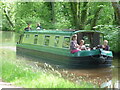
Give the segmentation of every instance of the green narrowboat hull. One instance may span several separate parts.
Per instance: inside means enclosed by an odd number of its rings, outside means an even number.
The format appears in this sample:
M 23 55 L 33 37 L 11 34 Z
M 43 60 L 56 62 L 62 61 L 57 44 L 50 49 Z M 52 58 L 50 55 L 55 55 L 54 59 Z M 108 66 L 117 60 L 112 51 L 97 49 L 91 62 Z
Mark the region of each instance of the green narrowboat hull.
M 91 51 L 86 50 L 80 51 L 73 54 L 70 53 L 69 49 L 49 47 L 39 46 L 39 45 L 23 44 L 17 44 L 17 54 L 20 55 L 25 55 L 29 57 L 33 57 L 36 58 L 41 61 L 47 63 L 49 63 L 62 66 L 62 67 L 71 68 L 91 68 L 108 67 L 112 65 L 112 60 L 113 56 L 111 51 L 106 51 L 101 49 L 89 50 Z

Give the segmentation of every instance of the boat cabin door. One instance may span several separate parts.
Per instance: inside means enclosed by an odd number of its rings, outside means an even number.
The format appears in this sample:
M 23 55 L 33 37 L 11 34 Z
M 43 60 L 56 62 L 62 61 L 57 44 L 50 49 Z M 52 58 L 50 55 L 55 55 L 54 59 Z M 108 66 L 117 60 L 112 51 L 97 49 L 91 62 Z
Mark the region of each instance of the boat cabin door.
M 95 46 L 99 45 L 103 43 L 103 35 L 99 33 L 95 32 L 82 32 L 81 34 L 81 32 L 77 34 L 78 38 L 77 36 L 77 41 L 79 45 L 80 43 L 79 44 L 80 40 L 84 40 L 85 41 L 85 45 L 91 47 L 89 48 L 97 47 Z

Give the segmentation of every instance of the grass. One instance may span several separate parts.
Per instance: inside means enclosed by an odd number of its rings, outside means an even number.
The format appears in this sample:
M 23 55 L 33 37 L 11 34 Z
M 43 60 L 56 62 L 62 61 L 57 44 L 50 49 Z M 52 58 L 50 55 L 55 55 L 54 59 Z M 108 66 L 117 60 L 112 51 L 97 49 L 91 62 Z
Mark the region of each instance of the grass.
M 3 50 L 2 53 L 0 49 L 0 55 L 2 55 L 2 58 L 0 58 L 0 64 L 2 61 L 2 76 L 0 75 L 4 81 L 12 83 L 17 86 L 28 88 L 94 88 L 96 87 L 92 84 L 85 82 L 81 82 L 80 85 L 74 83 L 67 80 L 68 79 L 62 79 L 64 78 L 55 75 L 51 73 L 45 72 L 42 71 L 27 65 L 26 63 L 27 63 L 26 61 L 22 60 L 15 59 L 15 52 L 7 51 L 9 50 Z

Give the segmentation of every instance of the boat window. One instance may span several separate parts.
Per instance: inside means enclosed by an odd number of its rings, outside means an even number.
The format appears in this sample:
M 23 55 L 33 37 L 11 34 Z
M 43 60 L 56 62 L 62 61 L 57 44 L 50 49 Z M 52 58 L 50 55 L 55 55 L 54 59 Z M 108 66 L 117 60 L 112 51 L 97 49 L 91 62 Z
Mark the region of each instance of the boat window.
M 88 35 L 84 35 L 86 36 L 83 36 L 83 40 L 84 40 L 86 44 L 90 44 L 90 39 Z
M 29 38 L 29 34 L 24 35 L 27 37 L 25 38 Z
M 48 46 L 49 44 L 49 42 L 50 36 L 46 35 L 44 41 L 44 45 Z
M 100 44 L 103 44 L 103 36 L 104 35 L 100 34 Z
M 55 39 L 54 46 L 57 47 L 59 42 L 59 36 L 55 36 Z
M 35 34 L 35 37 L 38 37 L 38 34 Z
M 64 39 L 62 47 L 65 48 L 69 48 L 70 46 L 70 37 L 64 37 Z
M 38 34 L 35 34 L 34 39 L 34 44 L 37 44 L 38 36 Z

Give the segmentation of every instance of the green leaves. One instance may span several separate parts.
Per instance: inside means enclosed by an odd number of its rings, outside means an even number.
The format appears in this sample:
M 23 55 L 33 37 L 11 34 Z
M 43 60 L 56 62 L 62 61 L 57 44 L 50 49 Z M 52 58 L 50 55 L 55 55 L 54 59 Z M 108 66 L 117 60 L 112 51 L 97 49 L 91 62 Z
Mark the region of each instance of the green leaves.
M 95 25 L 104 24 L 108 24 L 108 23 L 112 24 L 114 19 L 113 20 L 113 16 L 114 14 L 113 9 L 110 2 L 106 3 L 98 2 L 97 3 L 93 2 L 85 3 L 87 2 L 75 2 L 77 3 L 71 2 L 59 2 L 55 3 L 49 2 L 17 2 L 12 4 L 10 3 L 4 3 L 3 6 L 5 9 L 6 7 L 9 13 L 8 15 L 9 15 L 12 22 L 15 23 L 15 30 L 18 31 L 19 31 L 18 28 L 16 30 L 17 25 L 23 23 L 22 26 L 27 26 L 23 24 L 31 23 L 33 28 L 36 28 L 36 23 L 40 22 L 43 27 L 43 28 L 48 29 L 67 29 L 72 28 L 72 29 L 76 28 L 81 29 L 91 29 L 91 27 L 90 26 L 93 21 L 95 17 L 96 11 L 99 8 L 103 8 L 101 12 L 96 16 L 99 18 L 96 18 Z M 2 19 L 6 21 L 3 24 L 3 28 L 5 28 L 5 27 L 9 29 L 10 28 L 6 25 L 4 24 L 8 23 L 8 21 L 5 17 L 4 19 Z M 23 29 L 22 27 L 21 29 Z M 4 18 L 4 15 L 3 16 Z
M 119 28 L 118 27 L 114 25 L 115 26 L 111 25 L 100 25 L 95 27 L 100 30 L 100 31 L 104 33 L 104 39 L 108 40 L 109 42 L 110 50 L 114 51 L 115 52 L 120 52 L 120 48 L 119 50 L 120 47 L 117 45 L 120 45 L 119 38 L 119 34 L 118 36 L 119 32 Z
M 116 17 L 114 13 L 114 10 L 110 1 L 105 3 L 101 2 L 53 2 L 55 3 L 49 2 L 17 2 L 11 3 L 7 2 L 2 4 L 2 9 L 4 9 L 6 10 L 6 14 L 5 11 L 2 15 L 3 15 L 2 20 L 2 24 L 3 30 L 14 30 L 17 32 L 24 32 L 24 29 L 27 25 L 29 23 L 31 24 L 31 28 L 34 29 L 36 28 L 36 24 L 40 22 L 44 30 L 45 29 L 71 29 L 84 29 L 88 30 L 93 29 L 99 30 L 104 32 L 106 36 L 105 35 L 105 39 L 107 39 L 111 41 L 110 43 L 111 49 L 114 49 L 116 52 L 117 48 L 116 49 L 116 51 L 112 45 L 115 43 L 116 39 L 117 41 L 117 35 L 116 37 L 117 32 L 116 31 L 116 27 L 112 26 L 113 25 L 114 25 L 116 21 Z M 13 23 L 14 27 L 11 26 L 10 21 Z M 7 19 L 5 15 L 5 13 L 9 18 L 10 20 Z M 108 34 L 112 34 L 111 36 Z M 111 33 L 115 32 L 114 33 L 114 34 Z

